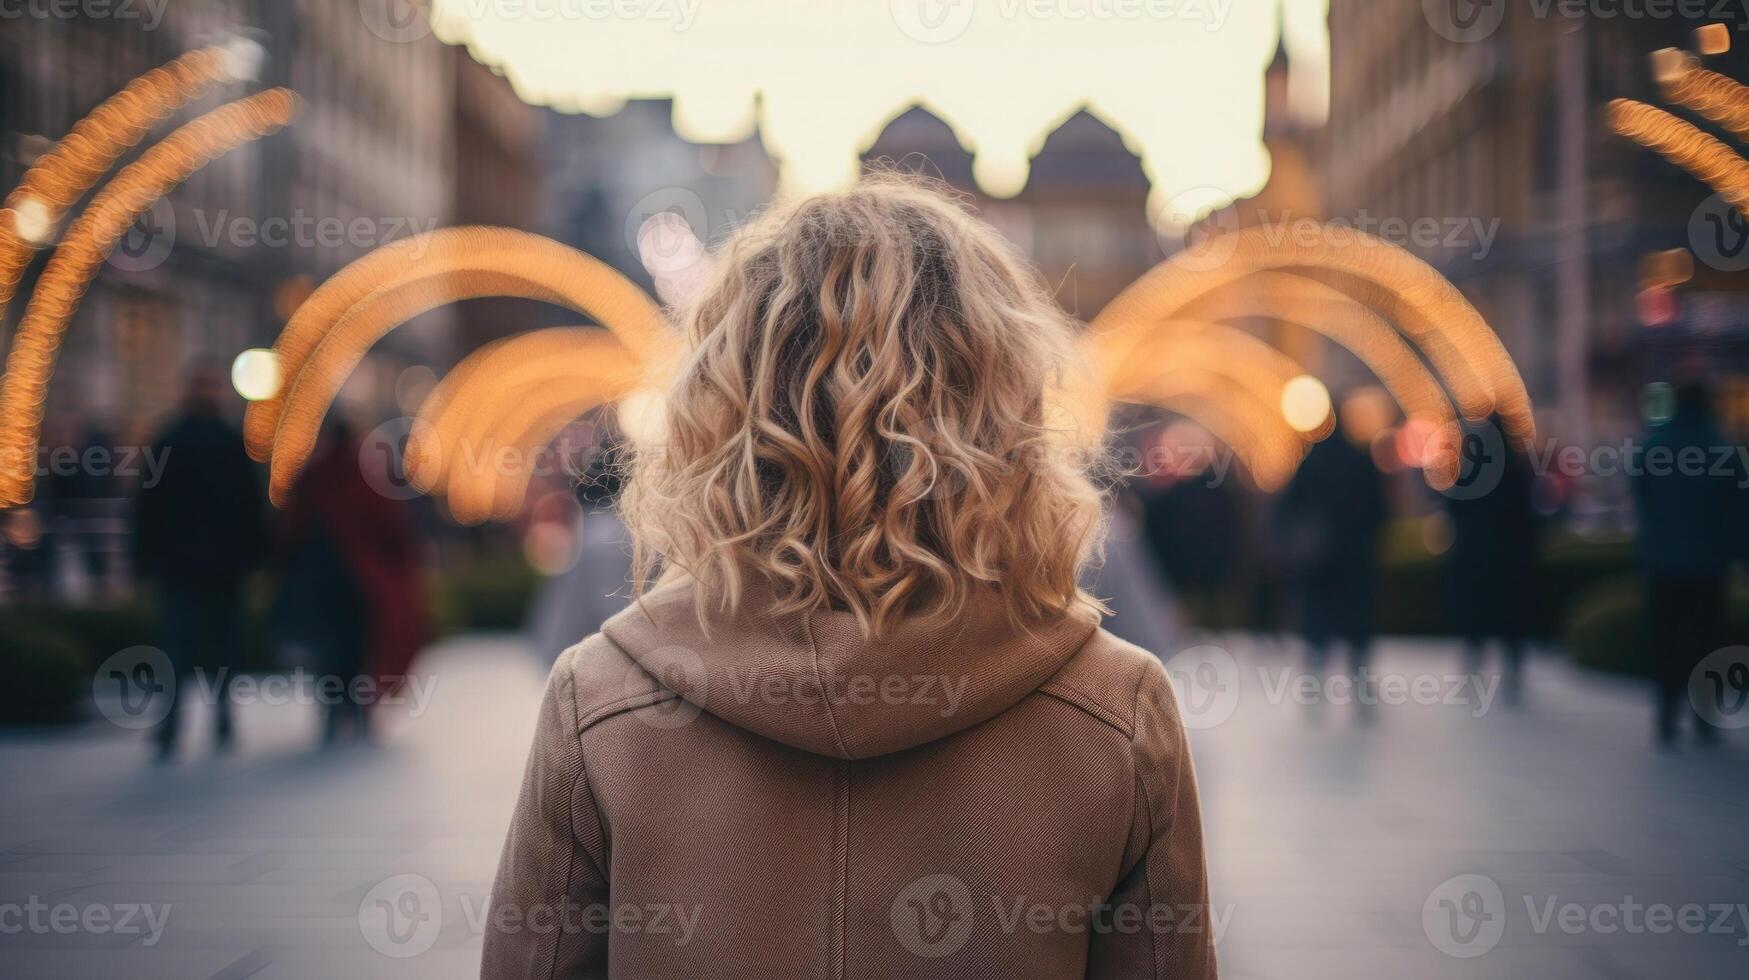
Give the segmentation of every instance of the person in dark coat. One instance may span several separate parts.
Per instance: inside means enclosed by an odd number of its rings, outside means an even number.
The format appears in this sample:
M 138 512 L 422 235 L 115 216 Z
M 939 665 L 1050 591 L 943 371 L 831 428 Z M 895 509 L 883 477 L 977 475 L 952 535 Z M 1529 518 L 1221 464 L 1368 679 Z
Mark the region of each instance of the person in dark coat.
M 1368 656 L 1373 636 L 1373 617 L 1381 533 L 1388 513 L 1383 480 L 1368 451 L 1351 443 L 1338 425 L 1338 432 L 1314 445 L 1282 496 L 1276 516 L 1278 549 L 1283 561 L 1292 620 L 1307 644 L 1311 670 L 1322 673 L 1332 647 L 1339 642 L 1347 648 L 1359 698 L 1364 707 L 1370 687 Z
M 1456 483 L 1445 492 L 1445 506 L 1454 536 L 1445 563 L 1450 615 L 1465 643 L 1467 671 L 1478 674 L 1489 640 L 1499 640 L 1503 651 L 1503 692 L 1509 703 L 1520 696 L 1523 651 L 1535 608 L 1538 531 L 1534 499 L 1535 477 L 1527 457 L 1508 448 L 1498 417 L 1464 425 Z
M 1691 718 L 1698 739 L 1708 743 L 1717 739 L 1716 729 L 1692 709 L 1687 696 L 1691 672 L 1709 653 L 1723 644 L 1728 576 L 1732 563 L 1741 557 L 1746 516 L 1745 476 L 1740 455 L 1715 425 L 1709 390 L 1696 381 L 1679 386 L 1672 418 L 1648 432 L 1631 472 L 1639 526 L 1638 551 L 1647 590 L 1647 607 L 1654 665 L 1657 737 L 1666 746 L 1675 739 L 1681 718 Z
M 1198 473 L 1183 477 L 1173 474 L 1155 474 L 1138 492 L 1142 508 L 1144 530 L 1153 555 L 1171 584 L 1185 593 L 1216 593 L 1230 585 L 1236 571 L 1232 543 L 1240 533 L 1239 501 L 1231 485 Z
M 159 605 L 162 646 L 177 675 L 169 712 L 156 730 L 160 757 L 174 755 L 180 709 L 199 688 L 191 683 L 195 670 L 208 666 L 221 681 L 216 693 L 217 745 L 226 748 L 233 737 L 228 682 L 238 662 L 243 584 L 266 556 L 267 530 L 258 474 L 238 432 L 221 417 L 222 376 L 214 366 L 202 364 L 191 370 L 179 412 L 154 443 L 163 468 L 158 480 L 144 482 L 135 500 L 133 554 L 136 575 L 150 583 Z

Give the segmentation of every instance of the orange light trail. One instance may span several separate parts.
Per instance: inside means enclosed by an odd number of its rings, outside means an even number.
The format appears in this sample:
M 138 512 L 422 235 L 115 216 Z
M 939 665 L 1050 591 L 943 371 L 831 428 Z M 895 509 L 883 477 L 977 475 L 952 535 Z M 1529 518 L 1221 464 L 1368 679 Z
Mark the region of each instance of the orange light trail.
M 139 77 L 95 108 L 27 170 L 0 210 L 0 319 L 4 314 L 36 249 L 65 212 L 105 174 L 118 158 L 174 112 L 213 85 L 230 79 L 229 66 L 233 56 L 223 47 L 206 47 L 186 54 Z M 25 235 L 20 227 L 24 223 L 40 224 L 43 235 Z M 41 209 L 35 217 L 26 217 L 30 209 Z
M 244 422 L 273 431 L 269 478 L 270 499 L 282 501 L 314 445 L 320 424 L 345 378 L 379 338 L 412 316 L 457 300 L 488 296 L 521 296 L 567 306 L 608 326 L 649 372 L 662 369 L 676 343 L 659 310 L 642 290 L 610 267 L 581 252 L 539 236 L 504 229 L 470 228 L 431 233 L 422 257 L 403 251 L 396 257 L 408 260 L 335 320 L 299 319 L 288 325 L 278 347 L 287 381 L 278 398 L 252 403 Z M 334 303 L 319 290 L 305 305 L 318 304 L 330 310 Z
M 1157 390 L 1162 379 L 1170 375 L 1188 373 L 1194 377 L 1218 376 L 1235 384 L 1262 405 L 1279 405 L 1288 383 L 1307 372 L 1292 358 L 1250 333 L 1221 323 L 1183 320 L 1165 322 L 1134 350 L 1109 396 L 1116 400 L 1146 402 L 1149 393 Z M 1313 443 L 1328 436 L 1334 429 L 1333 418 L 1309 433 L 1297 434 Z
M 1506 349 L 1473 306 L 1435 270 L 1400 247 L 1354 229 L 1332 229 L 1328 241 L 1311 245 L 1290 237 L 1279 241 L 1269 228 L 1258 228 L 1234 233 L 1212 247 L 1229 250 L 1226 259 L 1212 268 L 1202 267 L 1208 256 L 1182 253 L 1158 265 L 1112 301 L 1094 321 L 1088 334 L 1100 376 L 1110 380 L 1154 323 L 1174 317 L 1194 302 L 1260 272 L 1305 270 L 1357 280 L 1356 288 L 1375 310 L 1389 311 L 1401 331 L 1434 354 L 1447 346 L 1463 362 L 1447 359 L 1460 399 L 1469 391 L 1464 414 L 1479 417 L 1498 410 L 1516 441 L 1527 442 L 1535 432 L 1529 396 Z
M 572 389 L 563 387 L 546 387 L 532 392 L 500 418 L 495 428 L 504 435 L 508 459 L 517 464 L 497 471 L 493 481 L 469 485 L 451 498 L 453 513 L 465 523 L 471 518 L 509 520 L 519 511 L 534 473 L 535 454 L 554 439 L 569 425 L 587 411 L 608 403 L 622 394 L 601 387 Z
M 455 367 L 421 408 L 405 453 L 409 478 L 421 490 L 450 496 L 452 514 L 465 524 L 515 514 L 532 473 L 529 463 L 535 453 L 585 410 L 616 401 L 644 381 L 641 365 L 615 338 L 603 331 L 583 328 L 553 328 L 510 337 L 480 349 Z
M 1432 373 L 1396 330 L 1375 311 L 1325 283 L 1288 273 L 1264 272 L 1186 307 L 1187 314 L 1221 320 L 1266 319 L 1290 323 L 1317 332 L 1354 354 L 1387 387 L 1405 417 L 1424 414 L 1443 422 L 1456 422 L 1456 409 Z M 1441 355 L 1442 371 L 1458 376 L 1463 366 L 1453 353 Z
M 1395 329 L 1371 308 L 1324 282 L 1285 272 L 1262 272 L 1211 294 L 1186 307 L 1185 313 L 1220 320 L 1264 319 L 1296 324 L 1325 336 L 1353 354 L 1384 384 L 1405 418 L 1424 418 L 1446 434 L 1456 434 L 1458 421 L 1455 406 L 1429 368 Z M 1482 396 L 1482 390 L 1457 351 L 1439 335 L 1432 335 L 1424 347 L 1453 387 L 1466 386 L 1466 396 L 1473 402 Z M 1423 471 L 1428 483 L 1436 489 L 1448 488 L 1458 475 L 1455 455 L 1431 454 Z
M 1632 100 L 1618 99 L 1609 103 L 1608 122 L 1614 131 L 1656 152 L 1710 186 L 1725 200 L 1745 216 L 1749 216 L 1749 164 L 1725 143 L 1666 111 Z
M 1721 74 L 1689 64 L 1662 87 L 1668 99 L 1694 111 L 1729 131 L 1740 141 L 1749 141 L 1749 88 Z
M 120 237 L 149 206 L 217 156 L 280 129 L 296 115 L 298 102 L 290 90 L 272 89 L 220 107 L 189 122 L 146 151 L 102 189 L 72 225 L 42 275 L 14 337 L 0 384 L 0 507 L 27 503 L 33 492 L 34 458 L 48 384 L 65 330 L 90 283 Z
M 1138 394 L 1137 401 L 1173 410 L 1202 425 L 1232 449 L 1261 491 L 1272 492 L 1286 485 L 1303 457 L 1307 443 L 1286 423 L 1275 406 L 1264 404 L 1225 377 L 1208 372 L 1187 370 L 1159 377 L 1148 389 Z

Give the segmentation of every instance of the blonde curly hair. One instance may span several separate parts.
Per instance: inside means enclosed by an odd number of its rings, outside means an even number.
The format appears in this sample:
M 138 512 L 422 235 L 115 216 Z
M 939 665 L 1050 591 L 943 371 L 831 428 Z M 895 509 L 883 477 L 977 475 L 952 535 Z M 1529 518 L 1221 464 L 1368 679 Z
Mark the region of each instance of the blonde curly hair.
M 684 313 L 685 349 L 667 393 L 659 434 L 635 451 L 622 507 L 634 543 L 634 581 L 639 595 L 651 587 L 655 571 L 696 581 L 698 601 L 736 612 L 755 577 L 775 597 L 774 614 L 833 609 L 851 611 L 867 636 L 883 636 L 902 620 L 938 621 L 958 616 L 978 589 L 999 592 L 1013 619 L 1033 622 L 1064 615 L 1094 615 L 1102 608 L 1078 583 L 1102 536 L 1102 498 L 1089 472 L 1086 434 L 1071 422 L 1062 396 L 1080 370 L 1075 325 L 1002 236 L 930 183 L 889 174 L 868 177 L 848 191 L 812 197 L 766 213 L 726 242 L 702 294 Z

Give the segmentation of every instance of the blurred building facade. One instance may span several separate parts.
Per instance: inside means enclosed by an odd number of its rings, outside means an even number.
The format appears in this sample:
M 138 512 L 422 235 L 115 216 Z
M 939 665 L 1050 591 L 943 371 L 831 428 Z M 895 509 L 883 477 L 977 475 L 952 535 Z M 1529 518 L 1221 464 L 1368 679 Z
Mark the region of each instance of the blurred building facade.
M 423 28 L 423 11 L 415 4 L 402 4 L 398 19 L 378 0 L 359 4 L 299 0 L 253 4 L 269 53 L 265 83 L 286 85 L 302 97 L 301 117 L 266 146 L 267 213 L 291 221 L 290 246 L 255 250 L 275 281 L 275 331 L 309 290 L 360 256 L 384 244 L 451 224 L 456 205 L 457 145 L 460 140 L 456 54 Z M 443 308 L 416 318 L 381 340 L 348 379 L 341 404 L 369 417 L 405 411 L 400 382 L 408 368 L 422 366 L 413 377 L 454 360 L 458 344 L 457 313 Z
M 1600 17 L 1558 5 L 1476 5 L 1502 16 L 1497 26 L 1436 23 L 1438 6 L 1330 0 L 1331 114 L 1320 167 L 1330 214 L 1387 228 L 1430 218 L 1439 224 L 1439 242 L 1393 239 L 1421 255 L 1459 286 L 1503 337 L 1544 417 L 1543 436 L 1581 444 L 1619 443 L 1639 428 L 1639 392 L 1684 360 L 1703 356 L 1722 387 L 1740 389 L 1749 347 L 1749 312 L 1741 275 L 1710 267 L 1705 254 L 1695 257 L 1696 277 L 1681 289 L 1675 318 L 1652 314 L 1641 294 L 1640 267 L 1649 254 L 1663 249 L 1696 249 L 1690 226 L 1711 193 L 1704 185 L 1607 129 L 1604 106 L 1618 96 L 1660 103 L 1647 57 L 1657 48 L 1686 45 L 1703 20 L 1684 20 L 1678 4 L 1666 17 Z M 1729 75 L 1745 77 L 1740 51 L 1708 63 Z M 1619 488 L 1597 488 L 1619 504 Z
M 1291 97 L 1293 66 L 1284 35 L 1266 72 L 1263 140 L 1270 159 L 1270 177 L 1256 195 L 1238 200 L 1204 221 L 1205 234 L 1218 234 L 1223 231 L 1268 226 L 1284 234 L 1298 226 L 1323 221 L 1326 213 L 1319 163 L 1324 128 L 1320 122 L 1307 119 Z M 1365 369 L 1343 349 L 1298 323 L 1260 320 L 1245 326 L 1337 389 L 1371 380 Z
M 676 135 L 671 124 L 672 104 L 669 100 L 636 100 L 601 116 L 578 113 L 557 116 L 549 122 L 545 143 L 544 213 L 550 234 L 590 254 L 638 281 L 646 290 L 653 287 L 638 258 L 636 235 L 644 220 L 667 210 L 684 216 L 696 234 L 713 247 L 747 221 L 770 200 L 776 186 L 776 169 L 754 134 L 736 144 L 696 145 Z
M 1009 200 L 984 195 L 972 179 L 972 158 L 946 123 L 922 108 L 913 108 L 896 117 L 862 155 L 866 165 L 920 173 L 941 180 L 959 192 L 1033 260 L 1067 311 L 1089 319 L 1120 291 L 1164 256 L 1146 218 L 1147 181 L 1138 162 L 1117 132 L 1086 111 L 1073 114 L 1053 132 L 1033 161 L 1026 188 Z M 665 209 L 683 214 L 707 243 L 716 244 L 769 203 L 776 189 L 776 169 L 754 132 L 741 143 L 696 146 L 674 134 L 669 101 L 641 99 L 603 117 L 580 115 L 557 118 L 549 128 L 545 208 L 555 235 L 649 284 L 636 258 L 635 234 L 643 219 Z
M 1063 307 L 1073 315 L 1090 320 L 1116 295 L 1165 255 L 1146 218 L 1148 184 L 1137 157 L 1126 148 L 1120 134 L 1088 111 L 1075 112 L 1053 131 L 1033 160 L 1026 186 L 1013 198 L 999 199 L 984 193 L 972 178 L 972 158 L 946 123 L 922 108 L 912 108 L 889 124 L 863 156 L 866 163 L 915 172 L 938 178 L 966 196 L 985 217 L 1031 258 Z
M 456 225 L 491 225 L 538 230 L 542 222 L 539 196 L 542 185 L 544 111 L 521 101 L 504 77 L 473 59 L 462 46 L 448 49 L 454 64 L 453 180 L 452 219 Z M 457 305 L 459 349 L 467 351 L 519 329 L 516 301 L 492 298 Z

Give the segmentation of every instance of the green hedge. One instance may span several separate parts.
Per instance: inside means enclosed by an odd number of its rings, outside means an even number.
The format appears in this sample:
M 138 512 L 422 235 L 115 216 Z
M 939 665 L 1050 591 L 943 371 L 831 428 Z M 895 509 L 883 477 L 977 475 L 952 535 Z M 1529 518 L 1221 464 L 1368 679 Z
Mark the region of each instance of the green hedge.
M 1653 674 L 1651 632 L 1645 606 L 1644 582 L 1636 577 L 1621 577 L 1596 586 L 1579 598 L 1573 607 L 1561 635 L 1565 647 L 1575 663 L 1587 668 L 1627 676 L 1646 678 Z M 1749 590 L 1739 587 L 1732 591 L 1729 612 L 1729 636 L 1749 636 Z
M 1396 521 L 1388 531 L 1383 551 L 1377 623 L 1380 634 L 1442 637 L 1455 631 L 1450 616 L 1443 556 L 1432 555 L 1425 545 L 1420 521 Z M 1536 617 L 1531 629 L 1541 638 L 1560 637 L 1571 605 L 1596 586 L 1632 572 L 1635 566 L 1633 542 L 1627 537 L 1590 538 L 1563 531 L 1549 531 L 1542 536 L 1536 578 Z
M 517 630 L 521 628 L 540 577 L 520 555 L 501 555 L 477 559 L 458 566 L 439 577 L 434 605 L 434 618 L 440 635 L 458 632 Z
M 34 725 L 67 723 L 76 719 L 81 701 L 90 693 L 92 668 L 75 642 L 67 636 L 43 629 L 10 633 L 0 637 L 0 698 L 0 725 Z
M 101 605 L 66 606 L 38 603 L 0 608 L 0 725 L 57 723 L 75 720 L 88 701 L 93 671 L 109 656 L 130 646 L 159 644 L 158 617 L 153 603 L 141 597 L 129 602 Z M 519 629 L 539 577 L 518 555 L 473 558 L 438 578 L 434 588 L 433 614 L 438 635 L 474 630 L 497 631 Z M 248 594 L 243 627 L 242 670 L 255 672 L 279 669 L 270 627 L 271 590 L 263 584 Z

